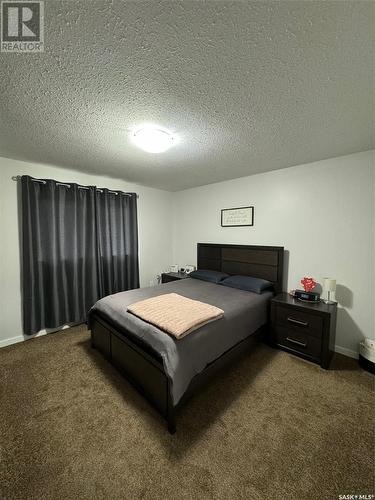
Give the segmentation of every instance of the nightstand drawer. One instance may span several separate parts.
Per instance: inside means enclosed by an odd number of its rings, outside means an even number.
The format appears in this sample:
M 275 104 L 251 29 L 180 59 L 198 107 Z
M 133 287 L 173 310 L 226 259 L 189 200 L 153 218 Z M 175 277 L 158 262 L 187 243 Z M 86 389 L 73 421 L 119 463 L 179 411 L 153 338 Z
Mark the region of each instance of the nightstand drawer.
M 312 357 L 316 359 L 320 358 L 322 347 L 321 340 L 315 337 L 302 332 L 280 326 L 276 326 L 274 330 L 274 341 L 279 345 Z
M 273 346 L 277 346 L 294 354 L 320 364 L 323 368 L 328 369 L 333 352 L 332 349 L 335 344 L 335 338 L 337 307 L 336 304 L 330 305 L 323 302 L 313 303 L 301 302 L 292 297 L 287 293 L 282 293 L 271 299 L 271 324 L 269 340 Z
M 300 311 L 296 308 L 291 309 L 291 308 L 279 306 L 276 310 L 276 323 L 289 329 L 297 334 L 306 334 L 315 336 L 321 339 L 323 327 L 323 321 L 322 317 L 304 311 Z

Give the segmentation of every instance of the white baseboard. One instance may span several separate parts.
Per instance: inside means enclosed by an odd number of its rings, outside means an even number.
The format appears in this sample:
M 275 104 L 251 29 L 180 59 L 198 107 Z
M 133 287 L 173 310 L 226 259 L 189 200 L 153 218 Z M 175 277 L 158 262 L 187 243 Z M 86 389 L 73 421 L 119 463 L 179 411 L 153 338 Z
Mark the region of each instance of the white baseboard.
M 62 325 L 64 326 L 57 328 L 51 328 L 46 330 L 42 330 L 35 334 L 31 335 L 19 335 L 11 338 L 0 340 L 0 348 L 4 347 L 24 341 L 27 341 L 31 339 L 60 331 L 75 326 L 79 325 L 75 323 L 71 323 L 73 324 Z
M 335 352 L 339 353 L 348 357 L 355 358 L 353 359 L 358 359 L 359 357 L 359 353 L 353 350 L 343 347 L 336 345 L 335 344 L 335 349 L 334 347 Z
M 41 331 L 36 334 L 31 336 L 27 336 L 21 335 L 6 339 L 0 340 L 0 348 L 24 341 L 26 341 L 33 338 L 45 335 L 49 332 L 43 331 Z
M 0 340 L 0 348 L 4 347 L 17 343 L 21 342 L 26 339 L 24 339 L 23 335 L 19 335 L 21 336 L 18 336 L 6 339 Z

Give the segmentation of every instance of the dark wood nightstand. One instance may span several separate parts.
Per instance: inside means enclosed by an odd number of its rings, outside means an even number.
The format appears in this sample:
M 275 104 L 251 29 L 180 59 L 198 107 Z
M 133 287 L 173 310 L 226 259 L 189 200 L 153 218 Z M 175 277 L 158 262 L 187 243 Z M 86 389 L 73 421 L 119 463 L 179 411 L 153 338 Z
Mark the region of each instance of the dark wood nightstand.
M 161 278 L 161 280 L 162 284 L 178 280 L 188 278 L 189 276 L 189 274 L 178 272 L 171 272 L 167 273 L 162 273 Z
M 328 369 L 329 365 L 334 349 L 335 341 L 337 306 L 336 304 L 330 305 L 320 302 L 316 304 L 304 302 L 295 299 L 285 292 L 274 297 L 271 301 L 271 317 L 270 340 L 271 344 L 289 352 L 313 362 L 320 364 L 323 368 Z

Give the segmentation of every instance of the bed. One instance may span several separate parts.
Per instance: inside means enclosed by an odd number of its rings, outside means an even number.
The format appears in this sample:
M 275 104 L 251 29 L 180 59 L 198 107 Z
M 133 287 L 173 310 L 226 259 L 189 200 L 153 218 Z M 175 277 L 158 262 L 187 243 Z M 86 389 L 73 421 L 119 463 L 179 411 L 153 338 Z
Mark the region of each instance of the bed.
M 283 266 L 283 247 L 216 244 L 197 243 L 197 268 L 224 272 L 230 275 L 243 275 L 266 279 L 273 283 L 273 289 L 260 295 L 191 278 L 176 281 L 154 287 L 137 289 L 113 295 L 100 300 L 90 311 L 88 324 L 91 331 L 92 347 L 96 348 L 125 375 L 128 380 L 139 390 L 167 421 L 169 433 L 174 433 L 176 429 L 176 411 L 196 390 L 219 370 L 261 339 L 267 329 L 270 299 L 274 293 L 282 292 Z M 175 339 L 126 311 L 127 306 L 139 300 L 171 292 L 214 305 L 224 310 L 224 317 L 203 327 L 180 340 Z

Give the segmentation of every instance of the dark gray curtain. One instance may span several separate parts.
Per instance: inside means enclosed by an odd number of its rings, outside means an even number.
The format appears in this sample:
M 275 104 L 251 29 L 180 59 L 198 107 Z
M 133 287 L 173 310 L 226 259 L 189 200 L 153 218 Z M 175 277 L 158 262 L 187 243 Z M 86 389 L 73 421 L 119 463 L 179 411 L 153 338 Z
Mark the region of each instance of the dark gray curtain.
M 115 194 L 92 186 L 81 187 L 73 183 L 67 185 L 51 180 L 37 181 L 28 176 L 22 176 L 21 181 L 22 205 L 22 271 L 23 323 L 24 333 L 31 334 L 45 328 L 55 328 L 67 323 L 82 322 L 86 320 L 87 312 L 96 301 L 107 294 L 139 287 L 138 266 L 137 214 L 136 195 Z
M 115 192 L 102 188 L 97 194 L 97 231 L 99 243 L 101 290 L 103 296 L 139 287 L 138 248 L 137 215 L 137 198 L 135 194 Z

